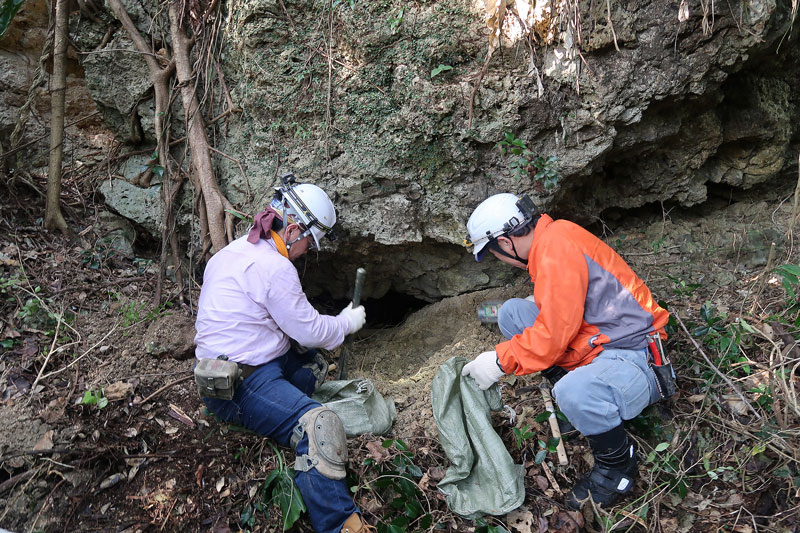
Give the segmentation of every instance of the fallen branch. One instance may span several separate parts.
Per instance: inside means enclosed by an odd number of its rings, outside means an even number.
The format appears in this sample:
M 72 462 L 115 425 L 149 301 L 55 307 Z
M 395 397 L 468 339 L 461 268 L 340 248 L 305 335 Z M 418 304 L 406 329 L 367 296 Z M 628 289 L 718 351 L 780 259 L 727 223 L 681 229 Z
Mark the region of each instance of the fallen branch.
M 180 378 L 163 386 L 139 402 L 134 402 L 135 405 L 142 405 L 146 403 L 164 391 L 176 385 L 189 380 L 193 378 L 193 374 Z

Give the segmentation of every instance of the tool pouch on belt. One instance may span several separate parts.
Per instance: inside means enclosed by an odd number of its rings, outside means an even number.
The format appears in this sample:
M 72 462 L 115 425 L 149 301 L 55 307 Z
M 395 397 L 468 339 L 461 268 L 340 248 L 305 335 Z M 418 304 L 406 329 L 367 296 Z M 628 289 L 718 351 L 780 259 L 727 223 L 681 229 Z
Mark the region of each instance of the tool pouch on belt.
M 676 392 L 676 376 L 672 365 L 667 353 L 664 348 L 660 335 L 656 332 L 648 336 L 649 355 L 648 360 L 649 365 L 655 376 L 658 389 L 662 400 L 670 399 Z
M 229 361 L 221 355 L 221 358 L 213 359 L 208 358 L 200 359 L 194 369 L 194 375 L 199 394 L 203 398 L 211 398 L 227 400 L 232 400 L 237 386 L 239 384 L 241 372 L 240 368 L 235 362 Z

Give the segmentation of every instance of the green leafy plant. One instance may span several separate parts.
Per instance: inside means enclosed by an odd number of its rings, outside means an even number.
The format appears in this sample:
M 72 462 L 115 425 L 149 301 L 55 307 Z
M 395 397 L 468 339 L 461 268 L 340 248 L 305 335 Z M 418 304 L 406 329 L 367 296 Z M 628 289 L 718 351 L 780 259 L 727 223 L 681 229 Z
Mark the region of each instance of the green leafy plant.
M 689 283 L 682 279 L 675 277 L 667 275 L 668 279 L 670 279 L 675 285 L 673 292 L 677 295 L 681 296 L 690 297 L 696 290 L 702 286 L 701 284 L 697 283 Z
M 84 405 L 89 405 L 96 406 L 99 410 L 107 406 L 108 402 L 107 398 L 104 397 L 102 389 L 96 390 L 91 389 L 87 390 L 82 398 L 80 403 Z
M 688 485 L 686 481 L 684 473 L 680 467 L 681 463 L 680 458 L 668 450 L 670 446 L 670 442 L 661 442 L 655 446 L 653 450 L 647 456 L 645 463 L 651 465 L 650 470 L 658 475 L 666 476 L 669 490 L 683 498 L 688 494 Z
M 160 178 L 163 177 L 164 171 L 164 167 L 159 164 L 159 154 L 158 149 L 154 150 L 146 164 L 142 165 L 140 171 L 145 172 L 149 169 L 152 173 Z
M 293 470 L 287 466 L 282 453 L 270 442 L 271 446 L 279 465 L 269 473 L 262 487 L 260 499 L 253 504 L 247 504 L 240 515 L 240 522 L 250 527 L 255 525 L 256 513 L 260 511 L 269 517 L 269 508 L 275 506 L 279 507 L 281 514 L 281 527 L 283 531 L 291 529 L 302 513 L 307 510 L 298 488 L 294 481 Z
M 443 64 L 440 64 L 432 70 L 431 73 L 430 77 L 433 78 L 439 75 L 440 73 L 452 70 L 453 68 L 452 66 Z
M 511 155 L 510 166 L 517 178 L 530 177 L 545 190 L 553 189 L 561 178 L 556 165 L 558 159 L 554 156 L 543 157 L 536 154 L 526 146 L 525 142 L 510 133 L 505 133 L 505 138 L 496 145 L 503 155 Z
M 0 4 L 0 38 L 4 35 L 10 25 L 13 18 L 21 7 L 24 1 L 25 0 L 3 0 Z
M 783 314 L 786 318 L 785 321 L 795 326 L 800 326 L 800 298 L 798 297 L 800 292 L 800 266 L 793 264 L 785 264 L 779 266 L 775 269 L 775 273 L 781 277 L 783 290 L 787 293 L 788 299 Z
M 363 489 L 377 492 L 383 500 L 389 502 L 390 510 L 383 515 L 384 520 L 376 525 L 378 533 L 404 533 L 408 531 L 429 530 L 433 524 L 433 517 L 423 504 L 425 498 L 415 480 L 422 477 L 422 471 L 415 463 L 415 457 L 402 439 L 386 439 L 380 445 L 389 452 L 381 461 L 369 456 L 363 463 L 376 477 L 370 481 L 359 483 L 350 487 L 353 493 Z
M 397 16 L 389 18 L 389 22 L 393 33 L 397 31 L 403 20 L 405 10 L 405 6 L 402 6 Z
M 529 425 L 526 425 L 521 428 L 516 427 L 512 428 L 513 436 L 514 434 L 516 446 L 518 451 L 522 449 L 526 441 L 534 436 L 534 434 L 531 430 Z

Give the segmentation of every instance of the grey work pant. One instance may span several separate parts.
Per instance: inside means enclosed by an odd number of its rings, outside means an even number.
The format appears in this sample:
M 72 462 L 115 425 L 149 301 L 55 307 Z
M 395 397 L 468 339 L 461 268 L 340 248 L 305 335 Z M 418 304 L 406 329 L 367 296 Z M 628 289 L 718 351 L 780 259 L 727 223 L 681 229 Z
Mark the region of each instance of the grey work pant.
M 603 433 L 638 415 L 649 405 L 660 399 L 654 375 L 647 363 L 648 355 L 646 350 L 605 349 L 589 364 L 572 370 L 557 382 L 553 389 L 553 395 L 560 409 L 574 427 L 584 435 L 595 435 Z M 498 316 L 498 324 L 504 336 L 509 339 L 533 325 L 540 311 L 535 303 L 526 299 L 514 298 L 503 303 Z

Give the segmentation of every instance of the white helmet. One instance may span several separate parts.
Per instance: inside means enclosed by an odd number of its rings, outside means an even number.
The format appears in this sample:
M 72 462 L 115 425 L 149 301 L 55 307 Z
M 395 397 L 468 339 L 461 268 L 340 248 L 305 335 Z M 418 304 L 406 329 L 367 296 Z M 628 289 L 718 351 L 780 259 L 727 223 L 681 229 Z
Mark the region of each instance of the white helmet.
M 270 206 L 281 214 L 285 224 L 298 223 L 302 224 L 306 229 L 300 239 L 310 234 L 313 236 L 317 249 L 320 249 L 320 239 L 324 236 L 329 235 L 336 221 L 336 215 L 333 203 L 324 191 L 317 186 L 309 183 L 295 184 L 295 178 L 291 173 L 282 177 L 283 186 L 276 189 L 276 194 Z
M 534 216 L 538 214 L 538 210 L 528 196 L 524 195 L 521 199 L 512 193 L 499 193 L 488 198 L 478 205 L 471 215 L 467 223 L 468 235 L 464 243 L 471 248 L 477 262 L 481 260 L 485 254 L 487 244 L 501 235 L 511 232 L 523 226 L 532 220 Z

